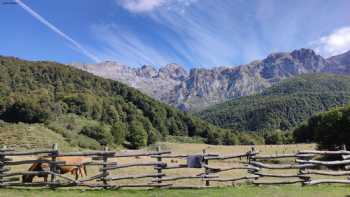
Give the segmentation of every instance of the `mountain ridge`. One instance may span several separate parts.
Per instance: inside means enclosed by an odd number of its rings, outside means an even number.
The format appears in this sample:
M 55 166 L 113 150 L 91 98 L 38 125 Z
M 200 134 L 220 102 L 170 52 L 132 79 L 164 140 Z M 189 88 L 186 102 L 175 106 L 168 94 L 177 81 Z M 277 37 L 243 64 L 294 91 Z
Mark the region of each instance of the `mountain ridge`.
M 199 110 L 214 104 L 220 103 L 234 98 L 251 95 L 262 92 L 263 90 L 284 79 L 302 74 L 315 73 L 327 73 L 344 74 L 346 75 L 350 73 L 350 51 L 327 59 L 315 53 L 313 50 L 303 48 L 289 52 L 272 53 L 264 59 L 254 61 L 250 63 L 237 66 L 225 66 L 210 68 L 194 68 L 188 71 L 178 64 L 169 64 L 164 67 L 157 69 L 152 66 L 143 66 L 139 68 L 134 68 L 121 64 L 108 62 L 94 65 L 73 65 L 73 66 L 100 76 L 123 82 L 159 100 L 179 108 L 185 111 L 190 110 Z M 107 64 L 109 69 L 104 69 Z

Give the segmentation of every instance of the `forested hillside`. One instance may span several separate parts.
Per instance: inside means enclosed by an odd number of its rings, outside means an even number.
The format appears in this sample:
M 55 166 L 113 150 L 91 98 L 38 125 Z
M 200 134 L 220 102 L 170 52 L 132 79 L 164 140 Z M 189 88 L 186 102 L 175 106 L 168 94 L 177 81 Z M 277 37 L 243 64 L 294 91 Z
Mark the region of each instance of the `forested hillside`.
M 137 148 L 165 138 L 170 135 L 175 136 L 198 136 L 208 143 L 224 143 L 222 139 L 226 136 L 233 139 L 234 143 L 240 143 L 235 133 L 228 130 L 224 130 L 209 124 L 193 116 L 161 103 L 119 82 L 101 78 L 80 70 L 61 64 L 50 62 L 38 62 L 24 61 L 16 58 L 0 57 L 0 119 L 8 123 L 1 125 L 14 124 L 20 122 L 28 124 L 39 123 L 61 135 L 69 142 L 77 146 L 88 148 L 97 148 L 103 144 L 119 145 L 123 144 L 133 148 Z
M 269 131 L 278 129 L 283 130 L 289 130 L 306 120 L 316 113 L 325 111 L 335 106 L 345 104 L 350 102 L 350 77 L 327 74 L 312 74 L 310 75 L 303 75 L 285 80 L 269 88 L 260 94 L 236 99 L 211 107 L 203 111 L 198 113 L 200 117 L 218 126 L 240 130 L 257 131 Z

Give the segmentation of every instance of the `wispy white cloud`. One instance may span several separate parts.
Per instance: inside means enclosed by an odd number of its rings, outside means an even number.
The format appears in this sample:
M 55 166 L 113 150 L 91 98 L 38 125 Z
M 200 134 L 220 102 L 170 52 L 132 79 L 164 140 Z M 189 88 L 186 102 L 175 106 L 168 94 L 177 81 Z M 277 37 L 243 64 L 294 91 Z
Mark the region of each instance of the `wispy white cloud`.
M 140 13 L 150 12 L 157 9 L 162 8 L 166 8 L 167 10 L 176 9 L 181 11 L 185 11 L 182 8 L 188 6 L 193 3 L 197 1 L 198 0 L 116 0 L 117 4 L 121 6 L 131 12 Z
M 59 29 L 36 12 L 20 0 L 15 0 L 16 3 L 20 6 L 32 16 L 47 27 L 60 36 L 66 40 L 71 44 L 81 53 L 85 55 L 91 59 L 96 62 L 100 62 L 100 59 L 96 56 L 83 47 L 82 45 L 73 39 L 65 33 Z
M 229 38 L 233 27 L 225 27 L 230 20 L 229 13 L 225 11 L 225 7 L 217 6 L 215 2 L 213 1 L 205 6 L 195 6 L 201 2 L 197 0 L 169 0 L 165 1 L 159 1 L 157 5 L 153 2 L 149 2 L 152 6 L 148 6 L 141 1 L 137 1 L 139 5 L 143 5 L 150 11 L 152 7 L 152 12 L 146 12 L 148 17 L 159 27 L 159 31 L 166 30 L 168 34 L 157 34 L 152 37 L 158 36 L 156 40 L 163 43 L 175 53 L 170 54 L 154 45 L 140 38 L 138 32 L 133 32 L 114 23 L 108 25 L 104 24 L 93 25 L 93 31 L 100 41 L 103 41 L 108 48 L 112 50 L 96 50 L 102 52 L 101 56 L 107 57 L 111 57 L 118 60 L 126 60 L 126 62 L 135 62 L 136 59 L 144 63 L 150 63 L 159 65 L 176 61 L 179 63 L 184 63 L 184 61 L 179 61 L 180 58 L 185 59 L 185 62 L 197 66 L 201 66 L 218 65 L 224 62 L 229 63 L 234 57 L 234 49 L 228 43 L 233 41 L 234 37 Z M 127 5 L 125 1 L 123 7 L 132 12 L 140 11 L 140 9 L 132 10 Z M 213 19 L 220 24 L 214 25 L 208 21 Z M 211 8 L 210 14 L 204 12 L 207 7 Z M 225 36 L 217 34 L 219 27 Z M 108 33 L 105 32 L 108 26 Z M 222 0 L 224 1 L 230 3 L 230 1 Z M 133 5 L 132 1 L 128 2 Z M 121 3 L 124 1 L 117 1 Z M 192 9 L 187 11 L 185 9 Z
M 350 27 L 344 27 L 334 31 L 330 34 L 326 36 L 321 37 L 320 39 L 311 43 L 311 44 L 315 49 L 317 52 L 327 57 L 328 57 L 343 53 L 349 50 L 350 50 Z
M 98 24 L 91 27 L 93 33 L 102 36 L 98 36 L 99 41 L 103 43 L 103 47 L 95 52 L 97 54 L 103 59 L 107 59 L 121 61 L 126 60 L 126 62 L 121 62 L 131 64 L 130 66 L 137 66 L 145 64 L 155 65 L 160 64 L 167 64 L 170 57 L 166 56 L 151 45 L 146 43 L 133 33 L 124 28 L 115 24 Z
M 328 1 L 322 4 L 315 0 L 306 1 L 300 0 L 287 0 L 282 2 L 277 0 L 251 1 L 239 0 L 139 0 L 117 0 L 119 6 L 133 14 L 124 16 L 121 23 L 116 20 L 103 25 L 98 24 L 93 27 L 96 36 L 104 47 L 99 50 L 100 57 L 108 57 L 128 64 L 137 62 L 141 64 L 148 63 L 159 65 L 166 63 L 175 62 L 189 66 L 210 66 L 233 65 L 245 63 L 262 58 L 272 52 L 288 51 L 307 46 L 310 41 L 320 38 L 323 32 L 327 32 L 340 26 L 344 23 L 350 23 L 346 19 L 349 15 L 347 9 L 350 5 L 348 0 L 339 0 L 339 4 Z M 337 12 L 329 12 L 330 9 L 337 9 Z M 123 20 L 129 20 L 127 26 Z M 102 31 L 106 32 L 107 27 L 108 33 L 97 33 Z M 319 17 L 314 17 L 315 13 Z
M 117 3 L 126 9 L 132 12 L 145 12 L 150 11 L 154 9 L 162 6 L 167 1 L 165 0 L 117 0 Z

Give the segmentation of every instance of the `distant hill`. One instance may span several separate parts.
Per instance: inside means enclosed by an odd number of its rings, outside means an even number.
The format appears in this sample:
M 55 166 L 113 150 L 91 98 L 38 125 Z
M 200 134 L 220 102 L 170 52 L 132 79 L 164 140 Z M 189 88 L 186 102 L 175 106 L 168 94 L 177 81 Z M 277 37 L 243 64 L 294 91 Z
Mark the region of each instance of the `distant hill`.
M 307 75 L 302 75 L 285 80 L 267 89 L 261 93 L 251 96 L 243 97 L 222 103 L 211 107 L 198 113 L 201 118 L 221 127 L 242 130 L 254 131 L 273 130 L 277 129 L 284 130 L 289 130 L 306 120 L 313 115 L 319 112 L 325 111 L 335 106 L 345 104 L 350 102 L 350 77 L 331 74 L 309 74 Z
M 0 119 L 6 122 L 0 129 L 3 137 L 6 131 L 11 132 L 11 129 L 3 128 L 19 128 L 24 131 L 25 125 L 40 124 L 39 128 L 43 131 L 40 135 L 53 135 L 51 131 L 58 133 L 68 142 L 78 147 L 91 148 L 98 148 L 102 145 L 108 144 L 112 146 L 124 144 L 133 148 L 137 148 L 165 138 L 169 135 L 178 136 L 198 136 L 208 143 L 221 143 L 220 139 L 227 131 L 207 123 L 191 115 L 159 102 L 144 94 L 119 82 L 101 78 L 84 71 L 54 62 L 38 61 L 26 61 L 15 58 L 0 56 Z M 17 123 L 22 122 L 19 127 L 8 125 Z M 48 129 L 50 130 L 50 134 L 43 132 Z M 54 139 L 60 139 L 57 135 Z M 27 132 L 31 132 L 29 128 Z
M 329 73 L 346 75 L 350 74 L 350 51 L 327 59 L 317 54 L 312 49 L 301 49 L 288 52 L 282 52 L 270 54 L 266 58 L 243 65 L 235 66 L 226 66 L 211 68 L 193 68 L 189 72 L 179 65 L 174 64 L 170 64 L 158 69 L 148 65 L 136 68 L 114 62 L 104 62 L 92 65 L 76 64 L 72 65 L 76 67 L 106 78 L 117 80 L 136 88 L 152 97 L 177 107 L 183 110 L 187 110 L 196 111 L 212 105 L 243 96 L 247 96 L 261 92 L 282 80 L 302 74 L 321 73 Z

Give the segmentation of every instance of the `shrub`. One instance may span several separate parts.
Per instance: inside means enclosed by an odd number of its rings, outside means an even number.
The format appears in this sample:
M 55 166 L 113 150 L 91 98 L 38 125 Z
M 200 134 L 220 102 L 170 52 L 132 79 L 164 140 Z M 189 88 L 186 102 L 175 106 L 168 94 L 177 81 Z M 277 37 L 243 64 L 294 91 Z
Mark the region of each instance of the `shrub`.
M 75 135 L 73 139 L 71 139 L 70 144 L 78 146 L 82 148 L 97 150 L 101 150 L 102 148 L 100 143 L 93 139 L 83 135 Z
M 245 145 L 251 145 L 264 144 L 264 140 L 263 138 L 251 133 L 239 133 L 239 138 L 240 144 Z
M 102 145 L 112 144 L 113 137 L 110 132 L 109 130 L 108 130 L 104 127 L 100 125 L 98 126 L 87 126 L 83 127 L 79 134 L 81 134 L 96 140 L 98 142 Z

